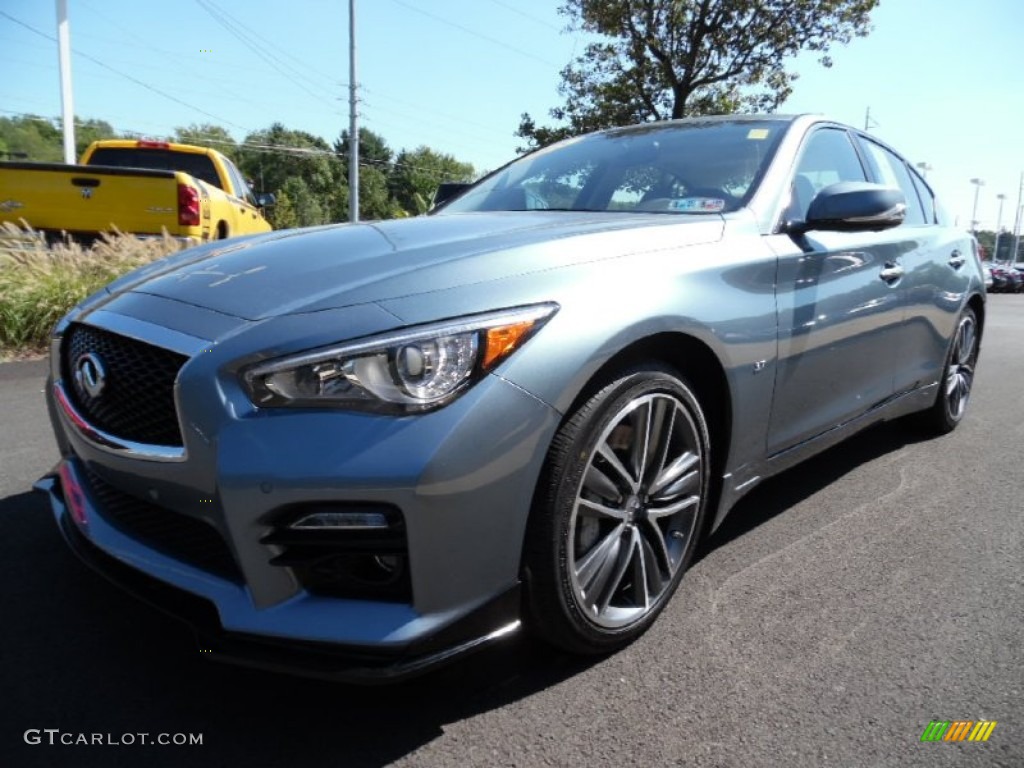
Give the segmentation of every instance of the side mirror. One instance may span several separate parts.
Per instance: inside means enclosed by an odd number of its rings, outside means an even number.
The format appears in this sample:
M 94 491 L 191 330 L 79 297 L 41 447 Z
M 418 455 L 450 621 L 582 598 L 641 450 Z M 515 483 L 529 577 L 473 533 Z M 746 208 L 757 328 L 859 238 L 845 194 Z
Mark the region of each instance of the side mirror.
M 809 206 L 806 221 L 793 223 L 789 228 L 790 233 L 799 234 L 813 230 L 849 232 L 880 231 L 896 227 L 903 223 L 906 213 L 906 201 L 901 189 L 865 182 L 840 182 L 824 188 L 815 196 Z
M 276 197 L 271 193 L 262 193 L 255 196 L 258 207 L 265 208 L 275 205 L 276 201 Z
M 432 202 L 431 208 L 436 208 L 460 195 L 473 185 L 471 183 L 461 182 L 442 182 L 435 193 Z

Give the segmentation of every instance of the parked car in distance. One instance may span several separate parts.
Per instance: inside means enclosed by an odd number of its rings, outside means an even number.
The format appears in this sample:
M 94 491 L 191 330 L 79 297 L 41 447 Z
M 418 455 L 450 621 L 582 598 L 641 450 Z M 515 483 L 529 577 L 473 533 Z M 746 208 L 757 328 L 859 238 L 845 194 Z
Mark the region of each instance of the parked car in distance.
M 1008 290 L 1015 293 L 1021 293 L 1024 289 L 1024 273 L 1018 268 L 1007 262 L 1003 268 L 1009 281 Z
M 273 202 L 273 195 L 254 196 L 239 170 L 227 157 L 212 149 L 174 142 L 118 139 L 93 142 L 86 150 L 79 165 L 20 162 L 0 162 L 0 223 L 25 224 L 53 239 L 66 236 L 89 242 L 102 233 L 117 230 L 142 236 L 160 236 L 164 232 L 175 238 L 192 244 L 240 235 L 262 233 L 271 229 L 261 210 Z
M 982 266 L 985 286 L 987 291 L 992 292 L 994 284 L 994 279 L 991 265 L 983 261 Z
M 702 536 L 716 529 L 741 497 L 764 480 L 870 425 L 910 415 L 934 435 L 956 429 L 968 405 L 985 319 L 984 278 L 969 235 L 949 225 L 927 182 L 893 149 L 860 131 L 814 115 L 698 118 L 611 130 L 561 142 L 518 159 L 445 201 L 428 217 L 269 234 L 187 250 L 123 277 L 73 310 L 54 330 L 47 396 L 62 461 L 37 487 L 49 494 L 59 528 L 75 551 L 100 571 L 193 622 L 212 658 L 352 680 L 399 679 L 505 637 L 522 625 L 560 648 L 587 654 L 611 652 L 638 638 L 668 605 Z
M 1021 273 L 1012 267 L 1006 262 L 983 262 L 989 265 L 989 269 L 992 275 L 993 281 L 992 292 L 1019 293 L 1023 289 Z
M 994 293 L 1007 292 L 1008 287 L 1012 285 L 1009 277 L 1004 269 L 1000 266 L 991 262 L 983 262 L 986 272 L 992 277 L 992 284 L 989 290 Z

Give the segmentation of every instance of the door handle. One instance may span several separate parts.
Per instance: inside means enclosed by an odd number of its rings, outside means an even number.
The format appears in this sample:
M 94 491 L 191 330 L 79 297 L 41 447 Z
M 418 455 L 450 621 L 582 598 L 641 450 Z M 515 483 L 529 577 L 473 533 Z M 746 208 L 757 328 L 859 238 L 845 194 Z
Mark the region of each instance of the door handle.
M 949 266 L 957 270 L 962 267 L 966 260 L 959 250 L 955 248 L 952 252 L 948 261 Z
M 905 273 L 903 267 L 898 264 L 890 262 L 886 264 L 879 274 L 879 277 L 884 281 L 891 284 L 901 279 Z

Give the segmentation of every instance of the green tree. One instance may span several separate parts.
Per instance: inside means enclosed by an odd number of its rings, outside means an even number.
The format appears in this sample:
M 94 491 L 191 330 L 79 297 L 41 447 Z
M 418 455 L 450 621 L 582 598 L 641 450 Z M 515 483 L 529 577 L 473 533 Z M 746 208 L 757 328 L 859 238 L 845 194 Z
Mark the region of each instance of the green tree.
M 527 140 L 525 151 L 565 137 L 607 127 L 711 113 L 729 113 L 742 110 L 773 111 L 790 93 L 797 74 L 786 70 L 787 61 L 803 50 L 819 52 L 823 66 L 832 66 L 828 53 L 831 46 L 870 32 L 869 17 L 879 0 L 564 0 L 559 12 L 570 20 L 569 30 L 598 37 L 587 45 L 582 54 L 562 70 L 559 91 L 565 101 L 549 113 L 560 125 L 541 128 L 529 114 L 523 113 L 517 135 Z
M 289 229 L 299 226 L 299 220 L 292 202 L 290 198 L 285 190 L 280 190 L 276 197 L 276 202 L 274 206 L 268 210 L 267 215 L 270 222 L 274 229 Z
M 237 160 L 238 145 L 226 129 L 216 125 L 208 123 L 204 124 L 191 124 L 186 127 L 176 127 L 174 137 L 177 142 L 213 148 L 233 160 Z
M 345 183 L 341 165 L 331 148 L 323 139 L 303 131 L 291 130 L 276 122 L 268 129 L 254 132 L 248 135 L 238 150 L 236 160 L 245 177 L 254 180 L 257 191 L 279 194 L 286 189 L 301 226 L 327 223 L 338 209 L 337 200 Z M 302 186 L 288 186 L 288 181 L 301 180 Z
M 396 157 L 388 182 L 389 190 L 396 203 L 408 214 L 415 215 L 425 213 L 428 209 L 439 184 L 444 181 L 471 181 L 475 175 L 473 165 L 456 160 L 452 155 L 439 153 L 424 145 L 412 151 L 404 150 Z
M 359 199 L 360 219 L 371 220 L 387 219 L 405 215 L 401 208 L 396 204 L 390 195 L 388 187 L 388 178 L 384 171 L 374 166 L 365 166 L 361 164 L 359 176 Z
M 39 162 L 63 162 L 62 135 L 59 129 L 48 119 L 33 115 L 10 118 L 0 118 L 0 139 L 7 147 L 7 151 L 13 155 L 15 159 Z
M 359 128 L 359 211 L 360 219 L 372 220 L 392 218 L 405 214 L 391 197 L 388 181 L 393 153 L 383 136 L 365 128 Z M 334 143 L 333 148 L 340 164 L 343 177 L 348 180 L 349 156 L 349 133 L 346 129 Z M 347 190 L 345 206 L 338 220 L 347 220 L 349 216 Z
M 294 175 L 282 185 L 279 202 L 273 207 L 272 220 L 274 228 L 284 229 L 293 226 L 311 226 L 327 223 L 328 217 L 322 200 L 317 197 L 303 178 Z M 285 200 L 285 207 L 281 211 L 281 200 Z
M 81 120 L 76 118 L 75 125 L 75 134 L 76 156 L 80 158 L 90 144 L 99 140 L 119 138 L 121 134 L 117 131 L 107 121 L 96 119 Z M 63 131 L 62 121 L 58 119 L 58 129 Z
M 372 165 L 386 174 L 389 170 L 391 161 L 394 153 L 382 136 L 366 128 L 359 128 L 359 160 L 361 165 Z M 334 150 L 341 163 L 346 174 L 348 169 L 349 149 L 349 132 L 344 129 L 334 144 Z

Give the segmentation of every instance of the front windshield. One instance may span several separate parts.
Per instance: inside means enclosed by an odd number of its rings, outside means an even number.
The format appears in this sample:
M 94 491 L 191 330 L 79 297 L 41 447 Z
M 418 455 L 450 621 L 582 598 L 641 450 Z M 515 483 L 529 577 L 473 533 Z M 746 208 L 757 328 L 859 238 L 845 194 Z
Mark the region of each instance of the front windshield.
M 485 211 L 549 210 L 631 212 L 679 214 L 711 214 L 736 210 L 747 202 L 777 146 L 788 124 L 778 120 L 713 121 L 653 125 L 580 137 L 540 150 L 508 165 L 438 211 L 439 214 Z

